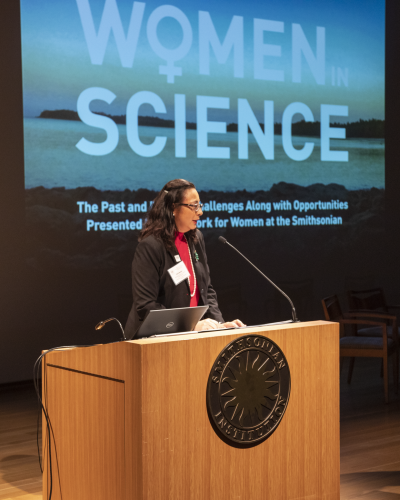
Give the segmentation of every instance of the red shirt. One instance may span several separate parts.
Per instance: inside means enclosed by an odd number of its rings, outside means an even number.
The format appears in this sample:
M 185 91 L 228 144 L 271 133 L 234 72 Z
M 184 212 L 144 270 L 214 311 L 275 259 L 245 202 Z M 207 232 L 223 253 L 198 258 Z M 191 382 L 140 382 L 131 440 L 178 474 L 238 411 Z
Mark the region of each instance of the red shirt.
M 193 270 L 190 258 L 189 249 L 184 233 L 177 232 L 175 239 L 175 244 L 181 258 L 184 263 L 190 274 L 190 293 L 193 294 L 194 288 L 194 279 Z M 199 287 L 196 281 L 196 292 L 194 296 L 190 298 L 190 307 L 194 307 L 198 306 L 200 297 Z

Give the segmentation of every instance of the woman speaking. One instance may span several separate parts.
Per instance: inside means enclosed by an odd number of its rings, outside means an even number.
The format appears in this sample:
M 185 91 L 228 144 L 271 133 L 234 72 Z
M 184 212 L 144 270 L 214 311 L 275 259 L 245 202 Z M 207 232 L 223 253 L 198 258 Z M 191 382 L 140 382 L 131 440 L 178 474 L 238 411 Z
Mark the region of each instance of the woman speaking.
M 219 309 L 216 294 L 211 283 L 203 236 L 196 226 L 203 212 L 198 193 L 192 183 L 182 179 L 176 179 L 167 183 L 157 195 L 149 212 L 146 224 L 141 232 L 132 265 L 133 305 L 129 315 L 125 329 L 127 338 L 134 338 L 150 310 L 169 308 L 194 307 L 200 305 L 209 305 L 205 318 L 197 323 L 195 330 L 210 330 L 219 328 L 245 326 L 240 320 L 225 322 Z M 176 285 L 168 271 L 180 261 L 184 263 L 190 275 L 187 279 Z

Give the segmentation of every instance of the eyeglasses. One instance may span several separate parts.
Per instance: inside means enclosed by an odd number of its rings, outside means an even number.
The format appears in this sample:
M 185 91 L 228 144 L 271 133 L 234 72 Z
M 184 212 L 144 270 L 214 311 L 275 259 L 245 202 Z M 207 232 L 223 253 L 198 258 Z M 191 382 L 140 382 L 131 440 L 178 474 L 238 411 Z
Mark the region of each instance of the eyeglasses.
M 204 204 L 203 203 L 189 204 L 179 203 L 178 205 L 186 206 L 196 213 L 203 208 Z

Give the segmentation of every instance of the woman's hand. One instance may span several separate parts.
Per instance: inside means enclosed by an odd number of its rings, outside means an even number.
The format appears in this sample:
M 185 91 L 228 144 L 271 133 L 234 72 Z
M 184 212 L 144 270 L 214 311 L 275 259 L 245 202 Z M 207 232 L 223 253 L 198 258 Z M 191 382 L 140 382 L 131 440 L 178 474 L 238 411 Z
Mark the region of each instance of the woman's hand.
M 234 328 L 247 326 L 241 321 L 242 320 L 236 319 L 230 322 L 226 322 L 220 325 L 226 328 Z
M 201 321 L 196 324 L 195 330 L 198 331 L 207 330 L 211 330 L 227 328 L 233 328 L 242 327 L 246 326 L 241 320 L 237 319 L 230 322 L 220 323 L 210 318 Z
M 217 322 L 217 321 L 210 318 L 208 318 L 198 322 L 195 327 L 196 332 L 197 331 L 208 330 L 212 330 L 219 329 L 223 328 L 223 325 Z

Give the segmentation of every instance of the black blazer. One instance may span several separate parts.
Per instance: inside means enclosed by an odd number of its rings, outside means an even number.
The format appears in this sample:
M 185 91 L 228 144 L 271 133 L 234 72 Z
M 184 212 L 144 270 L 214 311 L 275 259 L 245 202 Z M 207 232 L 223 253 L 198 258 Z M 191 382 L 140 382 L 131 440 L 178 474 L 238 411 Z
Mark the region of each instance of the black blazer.
M 149 311 L 156 309 L 190 307 L 190 291 L 187 279 L 176 286 L 167 270 L 177 264 L 174 256 L 179 254 L 175 246 L 171 250 L 167 250 L 163 242 L 151 235 L 140 242 L 137 247 L 132 264 L 132 276 L 133 304 L 125 328 L 126 338 L 134 338 Z M 220 322 L 225 322 L 218 306 L 216 293 L 211 284 L 203 236 L 201 232 L 197 230 L 198 244 L 189 244 L 198 286 L 200 291 L 200 298 L 199 305 L 210 305 L 204 317 L 214 319 Z M 194 254 L 195 249 L 200 259 L 196 262 Z

